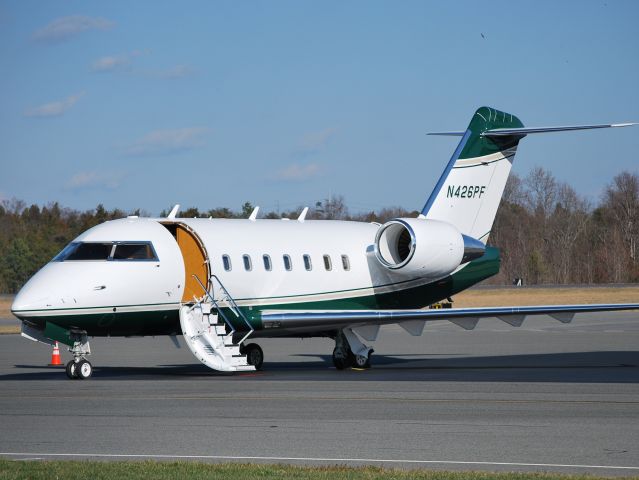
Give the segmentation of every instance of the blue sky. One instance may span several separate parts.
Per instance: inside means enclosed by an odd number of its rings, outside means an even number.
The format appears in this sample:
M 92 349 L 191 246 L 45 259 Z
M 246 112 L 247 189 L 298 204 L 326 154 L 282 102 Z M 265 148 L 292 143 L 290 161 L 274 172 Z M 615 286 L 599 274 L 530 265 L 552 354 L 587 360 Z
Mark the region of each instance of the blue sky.
M 455 138 L 426 137 L 426 131 L 464 130 L 477 106 L 487 105 L 516 114 L 528 126 L 639 121 L 639 1 L 558 2 L 294 1 L 89 2 L 81 1 L 34 2 L 21 0 L 0 2 L 0 199 L 16 198 L 41 205 L 55 200 L 71 208 L 88 209 L 102 203 L 109 208 L 140 209 L 156 214 L 175 203 L 205 209 L 224 206 L 236 209 L 246 200 L 269 210 L 311 205 L 331 194 L 342 194 L 353 212 L 398 204 L 409 209 L 420 209 L 455 147 Z M 639 174 L 639 126 L 625 129 L 533 136 L 522 141 L 513 170 L 523 176 L 534 166 L 542 166 L 595 201 L 614 175 L 625 169 Z

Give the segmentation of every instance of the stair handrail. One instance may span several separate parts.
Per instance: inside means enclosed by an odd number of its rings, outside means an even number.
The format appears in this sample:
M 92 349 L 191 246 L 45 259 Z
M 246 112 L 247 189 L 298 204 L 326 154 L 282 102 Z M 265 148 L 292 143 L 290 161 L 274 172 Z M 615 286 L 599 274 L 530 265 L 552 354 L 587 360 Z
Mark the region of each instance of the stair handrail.
M 227 302 L 231 305 L 231 311 L 238 317 L 242 319 L 247 326 L 249 330 L 246 334 L 237 344 L 242 344 L 254 331 L 254 329 L 240 308 L 239 308 L 234 299 L 230 294 L 217 275 L 213 274 L 209 278 L 216 280 L 226 297 Z M 216 303 L 216 308 L 221 312 L 220 308 Z
M 211 293 L 204 285 L 196 274 L 191 274 L 196 280 L 202 288 L 206 295 L 211 301 L 226 324 L 231 330 L 229 334 L 232 338 L 236 331 L 232 323 L 228 319 L 221 309 L 218 303 L 214 297 Z

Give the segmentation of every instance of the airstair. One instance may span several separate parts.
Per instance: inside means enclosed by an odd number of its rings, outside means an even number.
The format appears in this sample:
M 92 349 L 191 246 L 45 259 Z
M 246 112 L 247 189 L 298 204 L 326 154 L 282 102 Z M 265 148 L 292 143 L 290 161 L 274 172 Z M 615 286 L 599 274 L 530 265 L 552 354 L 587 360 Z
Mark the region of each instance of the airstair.
M 217 276 L 212 274 L 209 291 L 195 274 L 194 277 L 203 289 L 204 295 L 200 298 L 194 298 L 194 303 L 182 305 L 179 313 L 182 332 L 187 345 L 197 359 L 210 368 L 220 371 L 254 371 L 255 367 L 247 363 L 247 357 L 240 352 L 240 346 L 254 331 L 251 325 Z M 230 312 L 246 326 L 249 330 L 238 332 L 228 317 Z M 239 341 L 235 342 L 235 337 L 244 334 Z M 217 299 L 215 295 L 216 288 L 219 294 Z

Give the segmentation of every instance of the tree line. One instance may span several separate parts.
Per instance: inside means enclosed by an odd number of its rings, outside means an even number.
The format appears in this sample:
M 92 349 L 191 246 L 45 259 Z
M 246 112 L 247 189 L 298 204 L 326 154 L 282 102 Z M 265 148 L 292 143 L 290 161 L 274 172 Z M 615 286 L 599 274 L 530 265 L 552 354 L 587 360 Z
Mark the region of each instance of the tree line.
M 502 264 L 500 273 L 487 281 L 493 284 L 509 284 L 517 277 L 527 284 L 606 283 L 639 282 L 639 175 L 625 171 L 616 176 L 606 188 L 601 199 L 594 205 L 576 192 L 570 185 L 556 180 L 548 170 L 536 167 L 524 178 L 510 174 L 488 243 L 501 248 Z M 62 207 L 56 202 L 44 206 L 28 205 L 20 199 L 0 201 L 0 293 L 14 293 L 38 270 L 80 233 L 97 224 L 129 215 L 150 216 L 143 211 L 106 210 L 102 204 L 91 210 L 81 211 Z M 316 202 L 307 215 L 307 219 L 332 219 L 382 223 L 396 217 L 415 217 L 419 212 L 392 207 L 351 215 L 342 195 Z M 247 218 L 253 210 L 252 204 L 246 201 L 238 211 L 224 207 L 207 210 L 192 207 L 180 212 L 180 217 Z M 268 211 L 261 218 L 297 218 L 303 207 L 282 212 Z M 160 216 L 169 214 L 166 209 Z

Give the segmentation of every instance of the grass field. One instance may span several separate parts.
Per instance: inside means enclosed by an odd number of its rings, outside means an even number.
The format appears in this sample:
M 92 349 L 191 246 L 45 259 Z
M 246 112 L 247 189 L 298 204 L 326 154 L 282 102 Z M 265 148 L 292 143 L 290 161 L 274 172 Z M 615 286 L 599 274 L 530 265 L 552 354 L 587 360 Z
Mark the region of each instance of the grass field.
M 457 295 L 453 298 L 455 307 L 479 307 L 521 305 L 568 304 L 605 303 L 639 303 L 639 285 L 634 286 L 608 287 L 604 286 L 600 287 L 525 287 L 513 288 L 509 287 L 481 288 L 468 290 Z M 0 318 L 8 319 L 15 318 L 11 313 L 10 308 L 13 298 L 3 297 L 0 300 Z M 19 333 L 19 325 L 0 325 L 0 334 Z
M 135 462 L 52 461 L 16 461 L 0 460 L 0 479 L 36 479 L 48 480 L 60 478 L 69 479 L 141 479 L 145 478 L 164 479 L 184 478 L 195 479 L 291 479 L 314 480 L 344 479 L 355 480 L 406 480 L 411 479 L 426 480 L 573 480 L 603 478 L 583 475 L 576 476 L 541 473 L 501 473 L 479 472 L 458 472 L 423 470 L 404 470 L 369 467 L 356 468 L 335 466 L 325 467 L 307 467 L 280 465 L 230 464 L 207 464 L 191 462 L 157 462 L 153 461 Z
M 1 297 L 0 300 L 0 318 L 15 318 L 11 313 L 10 306 L 11 308 L 11 304 L 13 301 L 13 297 Z
M 487 307 L 494 306 L 574 304 L 623 303 L 639 303 L 639 285 L 615 287 L 600 286 L 592 287 L 536 287 L 478 288 L 465 291 L 453 297 L 455 307 Z

